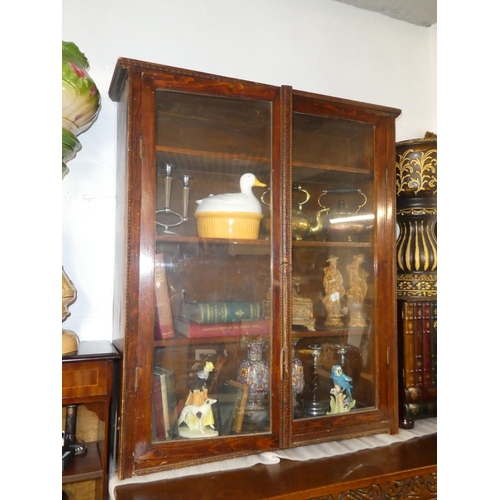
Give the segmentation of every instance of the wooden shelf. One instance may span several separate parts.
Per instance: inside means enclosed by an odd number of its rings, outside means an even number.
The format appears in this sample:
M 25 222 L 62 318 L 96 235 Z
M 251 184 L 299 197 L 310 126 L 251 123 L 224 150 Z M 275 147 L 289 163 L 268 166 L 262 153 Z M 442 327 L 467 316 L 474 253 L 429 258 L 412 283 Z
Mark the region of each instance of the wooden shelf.
M 236 239 L 214 238 L 201 238 L 194 236 L 184 236 L 157 234 L 156 239 L 157 243 L 182 244 L 201 245 L 199 244 L 214 245 L 229 245 L 241 247 L 269 247 L 270 243 L 269 240 L 259 239 Z M 293 241 L 293 246 L 300 247 L 333 247 L 356 248 L 372 248 L 374 243 L 364 242 L 337 242 L 327 241 L 305 240 Z
M 62 484 L 72 483 L 74 482 L 95 479 L 103 476 L 102 466 L 99 452 L 97 442 L 86 443 L 87 447 L 87 453 L 84 455 L 76 455 L 73 459 L 62 473 Z

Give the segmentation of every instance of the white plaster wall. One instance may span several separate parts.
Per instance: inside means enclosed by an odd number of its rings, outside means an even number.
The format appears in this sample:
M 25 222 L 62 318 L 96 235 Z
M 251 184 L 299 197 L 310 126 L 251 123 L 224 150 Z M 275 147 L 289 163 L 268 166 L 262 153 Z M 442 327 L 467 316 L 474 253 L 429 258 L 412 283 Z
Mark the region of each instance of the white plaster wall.
M 111 339 L 114 266 L 116 126 L 116 106 L 107 95 L 112 74 L 118 56 L 132 58 L 277 85 L 287 84 L 299 89 L 399 108 L 403 111 L 396 124 L 396 140 L 402 140 L 420 137 L 427 131 L 437 132 L 436 103 L 436 48 L 437 26 L 425 28 L 329 0 L 252 0 L 246 3 L 229 0 L 89 0 L 83 4 L 76 0 L 63 0 L 62 5 L 62 40 L 75 42 L 90 61 L 91 75 L 101 92 L 102 108 L 98 119 L 90 129 L 79 137 L 83 149 L 68 164 L 70 171 L 62 182 L 62 264 L 78 290 L 78 299 L 70 308 L 71 315 L 63 326 L 77 332 L 82 340 Z

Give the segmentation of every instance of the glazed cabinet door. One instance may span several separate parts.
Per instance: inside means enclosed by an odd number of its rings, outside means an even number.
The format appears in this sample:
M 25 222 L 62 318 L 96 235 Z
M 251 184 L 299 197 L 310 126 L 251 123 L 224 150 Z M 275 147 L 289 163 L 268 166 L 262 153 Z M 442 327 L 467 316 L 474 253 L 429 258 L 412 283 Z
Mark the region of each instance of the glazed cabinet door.
M 289 209 L 291 230 L 292 278 L 291 305 L 291 333 L 288 342 L 291 363 L 292 443 L 382 432 L 397 432 L 396 382 L 394 240 L 394 119 L 398 111 L 294 91 L 292 99 L 291 192 Z
M 280 377 L 279 373 L 280 351 L 280 318 L 271 304 L 279 300 L 280 288 L 278 261 L 280 254 L 272 248 L 279 240 L 280 218 L 271 209 L 281 203 L 279 187 L 280 88 L 171 68 L 139 65 L 125 61 L 122 69 L 128 73 L 122 84 L 128 110 L 128 248 L 128 287 L 125 340 L 125 376 L 122 417 L 122 443 L 121 472 L 123 476 L 220 459 L 279 447 Z
M 118 60 L 109 93 L 118 106 L 117 223 L 114 342 L 123 354 L 123 365 L 118 470 L 121 477 L 322 441 L 383 432 L 397 432 L 397 417 L 394 182 L 395 176 L 394 122 L 399 110 L 297 91 L 288 86 L 277 87 L 126 59 Z

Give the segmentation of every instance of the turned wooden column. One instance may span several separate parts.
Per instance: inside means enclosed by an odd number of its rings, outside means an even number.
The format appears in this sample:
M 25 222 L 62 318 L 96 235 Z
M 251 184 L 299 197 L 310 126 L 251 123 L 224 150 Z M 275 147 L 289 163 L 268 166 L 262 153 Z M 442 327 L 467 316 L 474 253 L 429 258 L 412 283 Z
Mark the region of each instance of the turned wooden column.
M 397 241 L 397 298 L 437 298 L 437 136 L 428 133 L 425 138 L 405 141 L 396 144 L 396 219 L 399 230 Z

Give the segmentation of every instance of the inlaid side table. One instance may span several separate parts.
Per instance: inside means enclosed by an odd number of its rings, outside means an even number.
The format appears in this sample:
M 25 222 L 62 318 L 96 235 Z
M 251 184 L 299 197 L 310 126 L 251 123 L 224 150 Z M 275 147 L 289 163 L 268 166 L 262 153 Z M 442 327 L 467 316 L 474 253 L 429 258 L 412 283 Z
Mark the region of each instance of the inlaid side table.
M 116 384 L 120 367 L 120 356 L 118 352 L 109 341 L 81 341 L 76 354 L 62 359 L 62 405 L 66 407 L 78 410 L 84 406 L 88 411 L 97 414 L 97 428 L 93 434 L 97 437 L 95 441 L 85 442 L 86 451 L 82 454 L 77 454 L 64 469 L 62 473 L 62 481 L 63 491 L 67 489 L 68 498 L 77 495 L 79 500 L 84 496 L 86 498 L 107 500 L 108 496 L 108 483 L 110 444 L 115 411 L 112 407 L 113 395 L 113 388 Z M 75 416 L 78 420 L 78 411 Z

